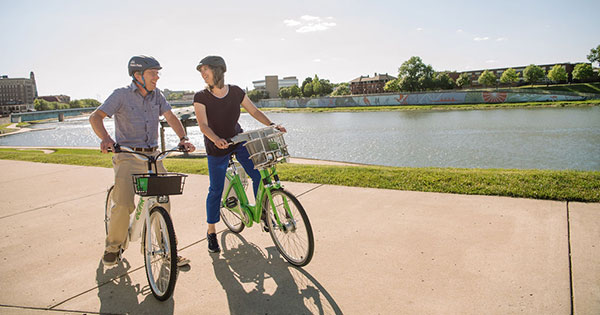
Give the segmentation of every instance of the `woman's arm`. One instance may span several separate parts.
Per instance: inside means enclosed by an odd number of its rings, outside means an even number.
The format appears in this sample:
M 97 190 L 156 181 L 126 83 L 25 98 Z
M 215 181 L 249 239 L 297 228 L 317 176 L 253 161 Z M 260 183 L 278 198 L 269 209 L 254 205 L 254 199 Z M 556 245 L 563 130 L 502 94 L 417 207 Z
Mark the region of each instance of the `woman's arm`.
M 253 102 L 249 99 L 247 95 L 245 95 L 243 100 L 241 104 L 244 109 L 253 117 L 258 121 L 264 124 L 265 125 L 269 126 L 273 124 L 269 118 L 253 104 Z M 277 124 L 276 128 L 283 132 L 286 132 L 286 129 L 282 126 Z
M 208 121 L 206 113 L 206 109 L 205 105 L 194 101 L 195 112 L 198 125 L 202 133 L 207 137 L 220 149 L 226 149 L 229 145 L 225 139 L 223 139 L 214 133 L 214 132 L 208 125 Z

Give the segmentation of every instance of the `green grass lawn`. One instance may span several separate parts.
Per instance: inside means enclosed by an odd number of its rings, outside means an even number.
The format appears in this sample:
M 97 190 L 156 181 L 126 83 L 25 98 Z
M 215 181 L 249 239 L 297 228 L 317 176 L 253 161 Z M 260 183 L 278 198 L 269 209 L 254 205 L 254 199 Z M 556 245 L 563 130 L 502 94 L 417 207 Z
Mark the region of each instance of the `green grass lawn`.
M 345 166 L 305 165 L 288 163 L 278 166 L 281 180 L 286 181 L 401 190 L 482 195 L 490 195 L 566 201 L 600 202 L 600 171 L 560 171 L 538 170 L 480 169 L 432 168 L 406 168 L 375 166 Z M 101 154 L 98 150 L 80 149 L 57 149 L 54 153 L 48 154 L 35 150 L 0 149 L 0 159 L 20 160 L 36 162 L 105 167 L 111 167 L 111 154 Z M 170 158 L 164 161 L 169 171 L 191 174 L 208 174 L 206 158 Z
M 581 93 L 600 94 L 600 82 L 595 82 L 591 83 L 585 83 L 563 84 L 559 84 L 547 86 L 545 85 L 524 86 L 518 88 L 518 89 L 529 90 L 537 90 L 555 92 L 564 92 Z

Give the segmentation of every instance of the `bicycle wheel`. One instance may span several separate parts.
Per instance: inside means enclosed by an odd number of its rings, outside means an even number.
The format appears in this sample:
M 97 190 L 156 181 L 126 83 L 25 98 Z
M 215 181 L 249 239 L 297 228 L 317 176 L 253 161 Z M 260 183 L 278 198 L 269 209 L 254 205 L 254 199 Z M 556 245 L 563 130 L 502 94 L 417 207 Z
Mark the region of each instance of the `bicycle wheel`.
M 229 192 L 226 196 L 226 189 L 229 187 L 230 183 L 229 179 L 226 176 L 225 181 L 223 195 L 231 207 L 227 207 L 222 204 L 220 210 L 220 215 L 224 223 L 232 232 L 236 233 L 240 233 L 245 227 L 244 222 L 244 216 L 245 214 L 241 208 L 239 198 L 233 188 Z
M 174 228 L 170 216 L 164 208 L 160 207 L 154 207 L 150 212 L 149 216 L 150 224 L 150 229 L 146 229 L 143 236 L 145 268 L 150 287 L 153 294 L 158 300 L 164 301 L 171 297 L 173 293 L 177 276 L 177 252 Z
M 111 210 L 114 204 L 112 197 L 113 193 L 114 185 L 113 185 L 108 189 L 105 204 L 105 217 L 104 221 L 105 225 L 105 231 L 107 235 L 108 233 L 108 229 L 111 216 Z
M 283 189 L 276 189 L 271 191 L 275 208 L 274 210 L 268 198 L 265 201 L 265 207 L 267 218 L 267 224 L 269 228 L 269 232 L 278 250 L 289 263 L 296 266 L 304 266 L 308 264 L 312 258 L 314 251 L 314 239 L 312 229 L 306 213 L 301 204 L 294 195 Z M 277 223 L 275 215 L 276 212 L 281 223 L 281 227 Z

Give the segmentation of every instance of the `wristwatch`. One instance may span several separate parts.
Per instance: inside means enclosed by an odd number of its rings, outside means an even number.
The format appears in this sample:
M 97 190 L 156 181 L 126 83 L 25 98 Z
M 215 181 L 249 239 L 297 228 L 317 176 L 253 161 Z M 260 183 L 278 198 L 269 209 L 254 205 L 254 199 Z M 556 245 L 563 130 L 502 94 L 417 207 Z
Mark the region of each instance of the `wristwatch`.
M 189 139 L 187 135 L 182 137 L 181 136 L 180 141 L 189 141 Z

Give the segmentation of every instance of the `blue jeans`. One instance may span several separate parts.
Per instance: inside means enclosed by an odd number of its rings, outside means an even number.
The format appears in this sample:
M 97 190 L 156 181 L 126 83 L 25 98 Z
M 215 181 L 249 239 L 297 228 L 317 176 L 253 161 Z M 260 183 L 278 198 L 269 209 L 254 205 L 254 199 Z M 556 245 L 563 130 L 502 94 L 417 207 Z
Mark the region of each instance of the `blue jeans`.
M 209 191 L 206 202 L 207 219 L 207 223 L 212 224 L 219 222 L 220 218 L 220 203 L 222 199 L 226 171 L 231 153 L 223 156 L 207 156 L 210 182 L 209 187 Z M 238 160 L 252 180 L 255 197 L 257 193 L 261 178 L 259 170 L 254 169 L 254 165 L 246 148 L 240 144 L 234 151 Z

